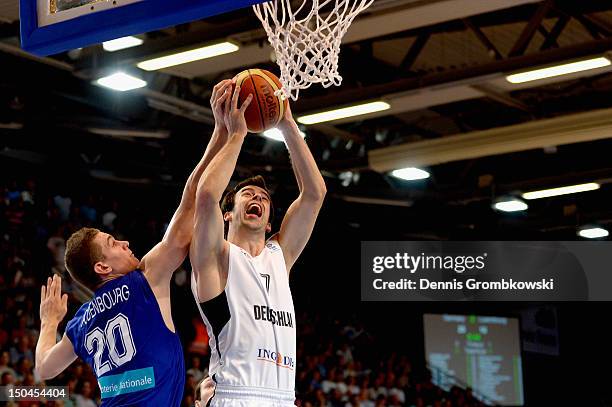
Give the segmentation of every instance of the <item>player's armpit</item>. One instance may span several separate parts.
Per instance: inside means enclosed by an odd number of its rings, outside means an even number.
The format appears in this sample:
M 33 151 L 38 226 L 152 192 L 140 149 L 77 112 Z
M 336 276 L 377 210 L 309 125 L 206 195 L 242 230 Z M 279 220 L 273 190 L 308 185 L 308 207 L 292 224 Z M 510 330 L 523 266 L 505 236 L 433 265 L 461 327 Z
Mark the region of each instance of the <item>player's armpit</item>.
M 311 235 L 319 212 L 323 204 L 324 194 L 320 197 L 307 197 L 301 194 L 291 205 L 284 217 L 281 226 L 277 239 L 279 244 L 282 248 L 288 273 L 297 259 L 305 247 Z
M 192 271 L 194 274 L 194 281 L 196 285 L 194 291 L 197 295 L 197 301 L 201 303 L 208 301 L 216 297 L 224 291 L 227 280 L 227 272 L 229 260 L 229 248 L 225 246 L 218 260 L 212 259 L 209 261 L 200 262 L 198 266 L 194 265 L 194 260 L 192 260 Z M 196 257 L 197 245 L 192 244 L 192 248 L 190 258 Z
M 198 196 L 196 200 L 196 208 L 194 232 L 189 255 L 197 286 L 198 300 L 204 302 L 217 296 L 224 290 L 226 281 L 229 253 L 229 245 L 223 236 L 224 230 L 222 213 L 216 200 L 198 191 Z
M 180 266 L 187 257 L 189 246 L 175 245 L 165 238 L 146 254 L 142 259 L 139 267 L 143 272 L 149 283 L 152 287 L 160 284 L 169 282 L 173 274 Z

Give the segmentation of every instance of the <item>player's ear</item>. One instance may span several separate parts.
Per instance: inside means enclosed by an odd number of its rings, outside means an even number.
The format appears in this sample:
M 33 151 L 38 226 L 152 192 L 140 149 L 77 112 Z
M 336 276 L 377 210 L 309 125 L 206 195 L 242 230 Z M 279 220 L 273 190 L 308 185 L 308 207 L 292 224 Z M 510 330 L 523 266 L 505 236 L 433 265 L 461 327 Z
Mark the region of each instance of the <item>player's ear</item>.
M 94 270 L 97 274 L 106 275 L 110 274 L 112 271 L 112 267 L 109 265 L 105 263 L 101 262 L 96 262 L 94 266 Z
M 270 233 L 271 231 L 271 223 L 267 223 L 266 228 L 266 233 Z
M 224 221 L 228 222 L 232 220 L 232 216 L 231 211 L 227 211 L 223 216 Z
M 199 400 L 196 400 L 195 403 L 195 407 L 200 407 L 202 406 Z

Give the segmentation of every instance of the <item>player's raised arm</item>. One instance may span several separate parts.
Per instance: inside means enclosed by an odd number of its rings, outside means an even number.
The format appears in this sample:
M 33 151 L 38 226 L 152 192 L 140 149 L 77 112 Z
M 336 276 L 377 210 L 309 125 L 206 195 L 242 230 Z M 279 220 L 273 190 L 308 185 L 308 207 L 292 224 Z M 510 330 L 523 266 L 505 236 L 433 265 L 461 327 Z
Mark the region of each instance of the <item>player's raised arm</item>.
M 59 324 L 67 313 L 67 294 L 61 294 L 61 277 L 54 275 L 53 278 L 49 278 L 46 286 L 42 285 L 41 292 L 40 317 L 41 321 L 41 330 L 36 348 L 35 361 L 35 367 L 36 371 L 42 380 L 53 378 L 63 371 L 66 368 L 77 358 L 72 344 L 65 334 L 59 342 L 56 343 L 57 329 Z
M 163 238 L 142 260 L 140 268 L 144 270 L 148 280 L 154 285 L 159 282 L 167 280 L 186 258 L 193 233 L 195 205 L 195 199 L 198 183 L 204 171 L 211 161 L 228 139 L 228 132 L 223 119 L 223 107 L 229 96 L 229 90 L 232 84 L 232 80 L 225 80 L 214 86 L 211 98 L 211 105 L 215 119 L 215 127 L 210 141 L 201 159 L 189 177 L 184 188 L 180 204 L 174 214 Z
M 199 182 L 196 197 L 195 225 L 194 236 L 190 251 L 190 257 L 193 269 L 196 274 L 198 300 L 204 302 L 218 295 L 224 289 L 224 280 L 221 275 L 223 256 L 227 244 L 224 239 L 223 230 L 223 215 L 220 210 L 219 203 L 235 169 L 236 164 L 247 130 L 244 112 L 254 97 L 250 94 L 239 108 L 238 102 L 240 87 L 236 86 L 232 96 L 226 100 L 224 116 L 229 136 L 228 141 L 219 152 L 206 169 Z
M 298 183 L 300 193 L 297 199 L 292 203 L 283 219 L 278 236 L 279 243 L 282 248 L 288 272 L 304 248 L 309 239 L 315 224 L 316 219 L 322 205 L 326 192 L 325 182 L 305 141 L 301 136 L 299 129 L 293 118 L 290 108 L 288 104 L 284 117 L 278 127 L 283 133 L 290 155 L 295 176 Z

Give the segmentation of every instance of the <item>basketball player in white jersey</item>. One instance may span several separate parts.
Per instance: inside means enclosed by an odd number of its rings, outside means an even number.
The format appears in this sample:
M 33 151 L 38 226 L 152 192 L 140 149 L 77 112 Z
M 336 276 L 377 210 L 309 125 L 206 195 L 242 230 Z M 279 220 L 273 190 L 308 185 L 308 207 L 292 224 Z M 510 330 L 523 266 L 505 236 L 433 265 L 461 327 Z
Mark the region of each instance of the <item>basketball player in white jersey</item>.
M 266 241 L 266 235 L 271 229 L 272 201 L 262 177 L 254 177 L 240 183 L 225 195 L 221 209 L 219 203 L 230 180 L 247 132 L 244 113 L 252 98 L 251 94 L 239 108 L 238 97 L 240 89 L 237 85 L 231 99 L 226 102 L 224 117 L 229 136 L 228 141 L 211 162 L 200 179 L 196 196 L 195 229 L 189 253 L 193 268 L 192 289 L 210 336 L 211 358 L 209 372 L 217 385 L 210 406 L 255 407 L 278 407 L 293 406 L 295 401 L 296 325 L 293 302 L 289 286 L 289 272 L 309 239 L 326 192 L 324 180 L 288 108 L 278 127 L 284 135 L 299 188 L 299 196 L 292 204 L 283 219 L 279 232 Z M 227 233 L 224 239 L 224 225 Z

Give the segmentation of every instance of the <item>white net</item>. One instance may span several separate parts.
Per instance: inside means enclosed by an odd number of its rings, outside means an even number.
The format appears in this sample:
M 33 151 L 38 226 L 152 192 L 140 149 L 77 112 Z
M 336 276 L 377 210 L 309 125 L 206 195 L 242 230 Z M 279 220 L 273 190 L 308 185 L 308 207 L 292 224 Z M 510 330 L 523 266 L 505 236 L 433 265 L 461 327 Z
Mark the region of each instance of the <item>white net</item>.
M 324 87 L 341 84 L 342 78 L 338 72 L 338 60 L 341 41 L 353 20 L 357 15 L 372 4 L 374 0 L 301 0 L 299 7 L 292 9 L 291 0 L 275 0 L 253 6 L 256 15 L 262 22 L 275 53 L 281 72 L 280 78 L 283 88 L 279 91 L 283 97 L 297 100 L 300 90 L 308 88 L 312 83 L 320 83 Z

